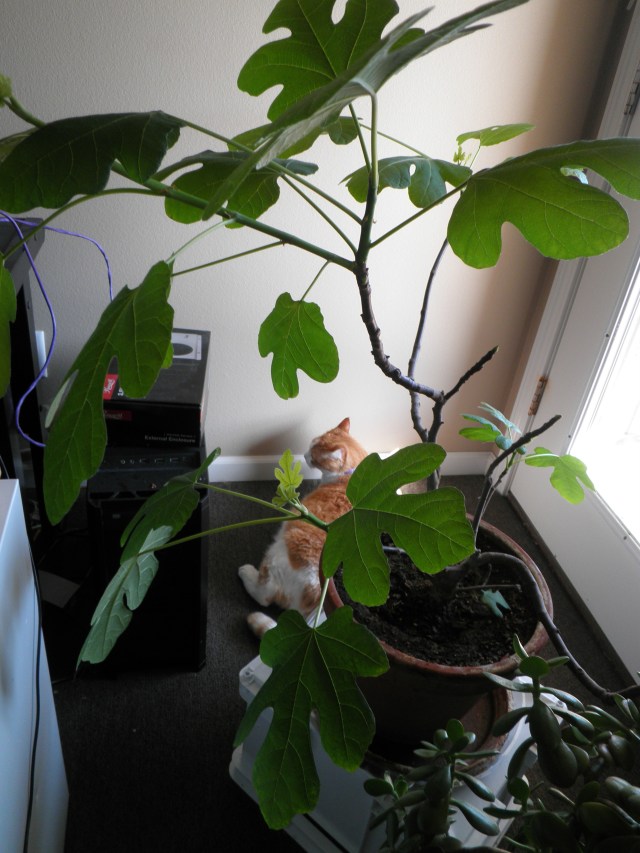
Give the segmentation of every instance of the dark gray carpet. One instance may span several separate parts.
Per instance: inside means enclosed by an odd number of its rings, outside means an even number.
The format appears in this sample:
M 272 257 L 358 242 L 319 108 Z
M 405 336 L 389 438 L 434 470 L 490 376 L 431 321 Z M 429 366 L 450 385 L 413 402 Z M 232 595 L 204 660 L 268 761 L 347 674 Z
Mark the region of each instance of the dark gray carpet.
M 54 694 L 70 792 L 66 853 L 203 853 L 209 851 L 300 850 L 286 833 L 268 831 L 254 802 L 230 779 L 228 771 L 234 733 L 245 709 L 238 693 L 238 671 L 257 654 L 257 643 L 244 624 L 244 616 L 256 606 L 243 590 L 235 571 L 243 562 L 257 563 L 274 529 L 264 526 L 214 537 L 210 545 L 207 663 L 200 672 L 153 669 L 135 672 L 103 671 L 65 679 L 65 642 L 59 620 L 51 621 L 45 632 L 56 679 Z M 581 618 L 544 556 L 505 499 L 497 498 L 487 517 L 529 550 L 542 569 L 554 594 L 557 622 L 591 674 L 609 687 L 619 687 L 626 678 L 605 655 L 602 644 Z M 212 526 L 248 517 L 254 510 L 246 503 L 216 498 L 211 505 Z M 227 484 L 270 500 L 274 490 L 271 483 Z M 479 477 L 454 479 L 472 500 L 479 491 Z M 569 691 L 577 687 L 574 678 L 565 671 L 555 677 Z

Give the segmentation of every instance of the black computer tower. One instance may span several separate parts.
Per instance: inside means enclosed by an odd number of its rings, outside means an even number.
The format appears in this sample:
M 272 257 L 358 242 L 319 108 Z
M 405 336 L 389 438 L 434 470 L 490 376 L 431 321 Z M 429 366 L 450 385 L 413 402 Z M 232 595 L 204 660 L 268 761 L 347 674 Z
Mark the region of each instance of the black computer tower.
M 159 566 L 157 574 L 140 606 L 135 610 L 129 626 L 117 641 L 104 666 L 117 670 L 163 667 L 198 670 L 204 665 L 206 654 L 207 594 L 207 537 L 157 552 Z M 122 533 L 146 498 L 174 476 L 195 470 L 204 459 L 204 448 L 152 449 L 108 447 L 101 468 L 87 483 L 87 515 L 94 562 L 103 590 L 118 569 L 121 551 L 120 540 Z M 187 536 L 203 532 L 208 511 L 207 491 L 202 489 L 198 507 L 179 535 Z
M 49 525 L 46 517 L 42 490 L 44 433 L 38 387 L 34 385 L 40 369 L 36 337 L 35 309 L 32 292 L 35 281 L 25 247 L 8 258 L 4 264 L 12 277 L 16 294 L 16 318 L 9 324 L 11 375 L 9 384 L 4 395 L 0 400 L 0 476 L 19 480 L 29 537 L 37 559 L 42 555 L 35 549 L 37 533 L 49 532 Z M 10 221 L 0 221 L 0 254 L 6 254 L 20 238 Z M 30 237 L 26 244 L 32 259 L 36 258 L 44 242 L 44 230 Z M 37 443 L 32 445 L 25 439 L 23 432 Z M 16 420 L 16 411 L 20 407 L 19 426 Z M 23 225 L 23 233 L 27 233 L 30 229 Z

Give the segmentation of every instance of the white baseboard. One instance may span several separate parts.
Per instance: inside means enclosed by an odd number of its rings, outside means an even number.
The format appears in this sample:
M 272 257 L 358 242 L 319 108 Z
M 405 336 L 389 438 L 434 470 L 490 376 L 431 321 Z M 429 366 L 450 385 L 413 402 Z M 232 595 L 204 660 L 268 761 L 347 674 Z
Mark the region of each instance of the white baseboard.
M 448 454 L 442 467 L 442 474 L 452 476 L 477 475 L 483 475 L 494 456 L 489 452 L 453 452 Z
M 266 480 L 275 480 L 274 471 L 278 464 L 279 457 L 264 455 L 259 456 L 219 456 L 209 468 L 209 482 L 232 482 Z M 444 474 L 453 476 L 483 474 L 491 457 L 491 453 L 479 452 L 456 452 L 448 454 L 442 469 Z M 301 472 L 306 479 L 319 479 L 319 471 L 308 466 L 302 455 L 294 457 L 302 464 Z
M 253 456 L 226 456 L 222 455 L 215 460 L 213 464 L 209 466 L 209 482 L 232 482 L 270 480 L 275 480 L 274 470 L 279 466 L 279 457 L 267 455 Z M 319 472 L 315 469 L 309 467 L 305 461 L 303 455 L 295 455 L 295 460 L 301 462 L 301 472 L 306 479 L 319 479 Z

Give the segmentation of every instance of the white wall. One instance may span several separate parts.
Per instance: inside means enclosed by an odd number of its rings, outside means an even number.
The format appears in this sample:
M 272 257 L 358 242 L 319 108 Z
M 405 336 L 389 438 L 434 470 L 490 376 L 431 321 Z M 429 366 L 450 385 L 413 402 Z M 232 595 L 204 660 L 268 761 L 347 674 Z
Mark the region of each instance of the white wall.
M 34 113 L 48 120 L 74 114 L 159 108 L 230 135 L 263 122 L 272 94 L 255 100 L 235 89 L 235 78 L 246 57 L 262 43 L 261 29 L 273 0 L 180 0 L 139 0 L 134 4 L 119 0 L 3 0 L 1 72 L 12 78 L 16 95 Z M 269 362 L 257 354 L 257 329 L 283 289 L 299 298 L 321 265 L 319 261 L 287 247 L 176 279 L 171 297 L 177 325 L 212 330 L 210 403 L 207 418 L 208 445 L 231 455 L 275 453 L 288 446 L 300 453 L 310 437 L 350 415 L 354 432 L 371 449 L 385 449 L 414 441 L 406 395 L 384 378 L 372 364 L 354 283 L 343 270 L 328 270 L 313 291 L 341 353 L 342 373 L 333 385 L 316 385 L 302 376 L 300 397 L 282 402 L 270 387 Z M 432 54 L 382 90 L 380 127 L 434 156 L 452 158 L 457 133 L 498 123 L 532 121 L 536 131 L 501 148 L 500 157 L 579 136 L 616 6 L 613 0 L 533 0 L 527 5 L 497 17 L 492 28 Z M 472 410 L 481 399 L 499 406 L 506 401 L 535 299 L 541 262 L 520 238 L 505 233 L 506 253 L 494 271 L 472 272 L 451 256 L 444 264 L 420 380 L 447 387 L 485 350 L 500 344 L 500 356 L 450 407 L 444 441 L 449 447 L 468 450 L 457 437 L 460 412 Z M 58 224 L 90 234 L 104 245 L 113 266 L 116 287 L 138 284 L 152 263 L 167 256 L 196 231 L 165 220 L 160 202 L 133 197 L 82 205 L 68 213 Z M 427 270 L 444 236 L 444 216 L 439 213 L 386 244 L 371 257 L 371 272 L 376 311 L 388 355 L 405 367 Z M 41 266 L 58 314 L 60 340 L 53 375 L 63 373 L 106 302 L 106 281 L 100 256 L 87 244 L 51 236 L 41 255 Z M 183 260 L 189 266 L 260 244 L 264 239 L 245 232 L 225 230 L 198 244 Z M 336 237 L 293 201 L 284 214 L 267 214 L 267 220 L 340 248 Z M 329 161 L 322 174 L 339 180 L 358 164 L 356 146 L 351 146 L 342 164 L 325 145 L 303 156 L 315 162 L 328 151 Z M 376 223 L 379 231 L 414 209 L 386 189 Z M 467 0 L 440 0 L 428 18 L 428 27 L 477 4 Z M 175 156 L 213 146 L 207 138 L 185 130 Z M 0 136 L 16 130 L 20 124 L 4 109 L 0 115 Z M 403 0 L 401 17 L 422 9 L 425 0 Z M 491 163 L 489 151 L 479 165 Z

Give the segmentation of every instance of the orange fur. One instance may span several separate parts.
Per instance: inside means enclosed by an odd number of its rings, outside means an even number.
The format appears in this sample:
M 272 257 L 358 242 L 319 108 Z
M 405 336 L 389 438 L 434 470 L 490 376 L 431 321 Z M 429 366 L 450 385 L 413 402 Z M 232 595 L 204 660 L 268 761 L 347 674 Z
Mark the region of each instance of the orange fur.
M 302 521 L 293 521 L 284 524 L 267 551 L 258 572 L 250 564 L 240 567 L 239 574 L 248 592 L 262 605 L 276 604 L 285 609 L 297 609 L 307 619 L 318 606 L 320 596 L 319 565 L 326 534 L 320 529 Z M 351 506 L 346 496 L 346 488 L 352 471 L 366 455 L 366 451 L 350 434 L 350 421 L 346 417 L 338 426 L 313 440 L 306 457 L 309 464 L 323 471 L 323 482 L 302 500 L 309 511 L 325 522 L 331 522 L 348 511 Z M 247 618 L 254 633 L 261 635 L 275 623 L 263 614 L 253 613 Z

